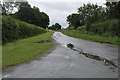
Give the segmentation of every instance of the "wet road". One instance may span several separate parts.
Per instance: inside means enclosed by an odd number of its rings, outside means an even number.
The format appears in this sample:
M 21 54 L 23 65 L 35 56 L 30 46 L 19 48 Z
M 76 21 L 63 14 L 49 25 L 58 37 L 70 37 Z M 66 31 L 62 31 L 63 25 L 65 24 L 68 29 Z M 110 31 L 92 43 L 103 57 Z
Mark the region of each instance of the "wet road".
M 53 39 L 54 38 L 57 45 L 51 53 L 46 55 L 39 59 L 32 61 L 29 63 L 22 64 L 18 66 L 13 68 L 9 68 L 3 71 L 3 77 L 6 78 L 6 77 L 9 78 L 117 78 L 118 76 L 118 69 L 111 65 L 104 65 L 104 63 L 93 59 L 88 58 L 83 55 L 79 54 L 78 52 L 73 50 L 66 47 L 66 44 L 71 43 L 78 49 L 82 49 L 84 52 L 88 52 L 88 53 L 97 55 L 103 57 L 112 61 L 116 64 L 118 64 L 118 47 L 115 45 L 98 43 L 74 38 L 70 37 L 67 36 L 59 32 L 55 32 L 53 35 Z

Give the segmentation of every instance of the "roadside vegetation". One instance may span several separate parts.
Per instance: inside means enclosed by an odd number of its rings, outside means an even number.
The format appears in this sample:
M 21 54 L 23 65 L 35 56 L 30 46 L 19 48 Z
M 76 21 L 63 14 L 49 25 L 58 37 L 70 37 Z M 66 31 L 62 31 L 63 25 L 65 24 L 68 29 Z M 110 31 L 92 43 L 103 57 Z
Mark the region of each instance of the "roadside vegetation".
M 54 30 L 59 30 L 61 29 L 61 25 L 59 23 L 55 23 L 55 24 L 49 27 L 48 27 L 50 20 L 49 22 L 49 17 L 46 13 L 42 12 L 40 12 L 39 8 L 34 6 L 32 8 L 31 5 L 25 0 L 22 1 L 24 2 L 16 2 L 16 0 L 13 0 L 13 2 L 9 2 L 9 0 L 6 0 L 2 2 L 2 5 L 0 1 L 0 8 L 1 10 L 0 15 L 0 19 L 2 15 L 2 19 L 2 29 L 2 48 L 3 54 L 2 52 L 3 65 L 1 66 L 6 67 L 11 66 L 13 65 L 22 63 L 27 61 L 33 59 L 39 55 L 45 53 L 49 48 L 53 46 L 53 43 L 51 43 L 52 38 L 50 36 L 54 33 L 52 32 L 47 32 L 50 31 L 45 29 L 49 29 Z M 120 24 L 118 24 L 120 21 L 120 1 L 118 2 L 106 2 L 106 7 L 99 6 L 96 4 L 90 4 L 92 3 L 85 4 L 82 6 L 78 8 L 78 13 L 74 13 L 70 15 L 67 16 L 67 21 L 69 25 L 69 27 L 65 30 L 60 30 L 65 34 L 74 37 L 82 39 L 90 40 L 94 41 L 110 43 L 115 44 L 120 44 L 120 35 L 119 31 L 120 27 Z
M 120 45 L 120 38 L 116 37 L 110 37 L 99 35 L 96 34 L 96 35 L 92 33 L 88 33 L 87 31 L 87 33 L 76 30 L 60 30 L 61 32 L 69 36 L 74 37 L 79 39 L 83 39 L 87 40 L 94 41 L 102 43 L 107 43 L 119 45 L 118 44 Z
M 12 42 L 16 40 L 29 37 L 44 33 L 46 32 L 46 30 L 40 27 L 38 27 L 34 25 L 24 22 L 23 22 L 19 20 L 17 20 L 9 16 L 3 16 L 2 19 L 2 27 L 3 25 L 2 30 L 2 38 L 3 42 L 2 40 L 3 44 L 4 44 L 8 42 Z
M 6 0 L 1 3 L 0 1 L 0 10 L 1 8 L 0 16 L 0 20 L 2 17 L 2 22 L 0 25 L 2 25 L 2 68 L 9 67 L 7 66 L 12 66 L 18 64 L 23 63 L 25 62 L 33 59 L 40 55 L 44 54 L 47 51 L 52 47 L 53 47 L 53 43 L 51 42 L 52 40 L 51 36 L 53 33 L 46 30 L 49 24 L 49 17 L 46 13 L 42 12 L 40 12 L 39 8 L 35 7 L 36 6 L 31 7 L 31 5 L 25 0 L 22 1 L 24 2 L 15 1 L 17 0 L 11 0 L 14 2 L 8 1 L 10 0 Z
M 48 27 L 48 29 L 53 30 L 59 30 L 63 27 L 58 23 L 57 23 L 53 24 L 53 25 Z
M 32 8 L 31 5 L 26 1 L 28 0 L 24 0 L 20 1 L 15 0 L 9 1 L 11 0 L 7 0 L 3 1 L 2 5 L 0 1 L 0 6 L 2 10 L 2 14 L 0 11 L 0 14 L 13 17 L 14 18 L 18 19 L 25 22 L 35 25 L 39 27 L 43 27 L 45 30 L 48 26 L 50 21 L 49 22 L 49 17 L 46 13 L 42 12 L 40 12 L 39 8 L 34 6 Z M 16 11 L 17 12 L 14 11 L 15 9 Z
M 40 43 L 38 42 L 42 42 L 46 40 L 52 41 L 50 40 L 52 40 L 51 35 L 54 33 L 52 32 L 46 32 L 48 33 L 41 34 L 36 36 L 23 39 L 19 40 L 15 41 L 17 42 L 8 43 L 2 46 L 2 52 L 3 50 L 2 55 L 2 60 L 3 58 L 2 62 L 2 66 L 3 68 L 14 65 L 22 63 L 35 58 L 38 56 L 43 54 L 47 51 L 52 47 L 53 47 L 53 43 L 51 42 Z
M 62 33 L 63 31 L 63 33 L 73 37 L 89 40 L 101 42 L 116 44 L 120 44 L 120 31 L 119 33 L 120 25 L 120 8 L 119 10 L 120 6 L 120 1 L 118 2 L 106 2 L 106 7 L 103 7 L 96 4 L 90 4 L 92 3 L 85 4 L 77 9 L 78 11 L 78 13 L 74 13 L 70 15 L 67 16 L 67 22 L 69 23 L 69 27 L 65 30 L 61 30 Z

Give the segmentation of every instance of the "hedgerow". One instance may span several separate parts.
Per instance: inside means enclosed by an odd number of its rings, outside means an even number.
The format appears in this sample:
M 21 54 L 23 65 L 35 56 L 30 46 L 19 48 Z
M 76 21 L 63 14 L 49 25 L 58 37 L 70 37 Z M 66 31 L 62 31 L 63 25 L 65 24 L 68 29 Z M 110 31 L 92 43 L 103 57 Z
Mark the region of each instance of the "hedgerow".
M 31 24 L 29 24 L 25 22 L 20 21 L 10 17 L 11 16 L 3 16 L 2 19 L 2 43 L 5 44 L 5 43 L 14 41 L 20 39 L 33 36 L 43 33 L 44 33 L 47 31 L 44 29 Z
M 90 30 L 90 32 L 94 32 L 93 33 L 102 35 L 103 34 L 109 36 L 118 36 L 119 38 L 120 34 L 119 32 L 120 24 L 118 24 L 120 21 L 120 20 L 116 19 L 111 19 L 113 20 L 109 20 L 101 22 L 97 22 L 93 24 L 92 24 L 89 26 Z

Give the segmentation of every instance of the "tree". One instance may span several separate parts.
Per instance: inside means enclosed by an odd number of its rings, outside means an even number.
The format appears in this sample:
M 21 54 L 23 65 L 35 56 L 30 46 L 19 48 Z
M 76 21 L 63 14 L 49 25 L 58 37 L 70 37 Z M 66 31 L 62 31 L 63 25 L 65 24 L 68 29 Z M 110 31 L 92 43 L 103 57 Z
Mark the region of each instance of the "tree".
M 58 23 L 53 24 L 52 26 L 48 27 L 48 29 L 55 30 L 60 30 L 62 28 L 60 24 Z
M 69 26 L 74 26 L 74 30 L 75 29 L 80 26 L 85 25 L 87 25 L 87 28 L 89 28 L 89 25 L 98 21 L 99 22 L 105 20 L 106 20 L 106 16 L 104 15 L 106 15 L 105 10 L 106 9 L 101 6 L 99 6 L 96 4 L 87 3 L 89 4 L 85 4 L 79 8 L 78 9 L 78 13 L 76 13 L 72 14 L 67 17 L 67 21 L 69 24 Z
M 0 14 L 5 15 L 6 15 L 6 11 L 2 4 L 1 5 L 1 0 L 0 2 Z
M 118 2 L 106 2 L 106 4 L 105 4 L 107 8 L 106 9 L 107 13 L 106 11 L 107 15 L 107 19 L 118 18 L 120 18 L 120 1 Z
M 69 26 L 74 26 L 74 30 L 75 29 L 78 27 L 83 25 L 84 24 L 82 19 L 82 15 L 77 14 L 73 13 L 75 14 L 72 14 L 67 17 L 67 21 L 69 24 Z
M 84 4 L 82 7 L 78 8 L 78 12 L 79 14 L 84 16 L 83 19 L 85 21 L 88 23 L 88 22 L 93 23 L 97 21 L 101 21 L 106 19 L 105 14 L 105 8 L 101 7 L 103 6 L 97 6 L 99 5 L 95 4 L 87 3 L 89 4 Z
M 20 4 L 19 0 L 2 0 L 4 1 L 0 4 L 2 7 L 2 14 L 7 15 L 12 14 L 16 11 L 13 10 L 17 9 L 16 10 L 18 9 Z M 23 1 L 25 0 L 21 0 Z
M 41 23 L 39 23 L 41 27 L 46 28 L 44 29 L 48 28 L 49 22 L 50 22 L 49 17 L 46 13 L 42 12 L 39 14 L 41 14 L 40 18 L 41 16 Z
M 35 7 L 34 5 L 33 9 L 29 4 L 28 2 L 21 2 L 20 6 L 19 7 L 18 12 L 15 13 L 14 17 L 21 20 L 26 22 L 29 23 L 42 27 L 46 29 L 48 27 L 49 23 L 49 17 L 46 13 L 42 12 L 40 12 L 39 8 Z
M 57 29 L 55 30 L 57 30 L 61 29 L 61 25 L 59 23 L 55 23 L 54 27 Z
M 17 18 L 23 21 L 30 23 L 32 23 L 31 19 L 33 14 L 31 7 L 28 3 L 29 2 L 21 2 L 19 7 L 18 12 L 16 12 L 14 16 L 16 17 L 14 18 Z M 28 13 L 29 13 L 29 14 L 28 15 Z

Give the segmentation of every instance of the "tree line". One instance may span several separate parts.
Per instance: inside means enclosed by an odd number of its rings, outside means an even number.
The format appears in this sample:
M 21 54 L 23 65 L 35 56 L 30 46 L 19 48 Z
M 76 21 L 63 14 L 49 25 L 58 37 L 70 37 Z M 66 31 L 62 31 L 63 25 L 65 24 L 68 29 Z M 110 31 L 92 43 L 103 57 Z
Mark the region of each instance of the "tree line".
M 0 17 L 2 21 L 2 44 L 4 44 L 8 42 L 12 42 L 17 40 L 20 39 L 34 36 L 40 34 L 47 32 L 45 29 L 48 27 L 49 23 L 49 17 L 46 13 L 42 12 L 40 12 L 38 8 L 34 6 L 33 9 L 28 2 L 16 2 L 16 0 L 12 0 L 12 2 L 8 1 L 10 0 L 5 0 L 7 1 L 1 3 L 0 6 L 1 11 L 0 14 L 1 14 Z
M 26 0 L 18 1 L 20 0 L 15 1 L 17 0 L 11 0 L 13 1 L 5 0 L 7 1 L 3 2 L 0 4 L 1 10 L 0 14 L 13 17 L 14 18 L 28 23 L 33 24 L 37 26 L 42 27 L 45 29 L 49 29 L 56 30 L 61 29 L 61 25 L 58 23 L 53 24 L 52 26 L 48 26 L 50 21 L 49 17 L 46 13 L 42 12 L 40 12 L 39 8 L 34 6 L 33 5 L 33 9 L 31 6 Z M 16 10 L 16 12 L 13 11 Z
M 78 10 L 77 13 L 74 13 L 68 16 L 67 17 L 67 21 L 69 25 L 69 27 L 67 28 L 72 29 L 76 29 L 81 26 L 85 25 L 87 27 L 84 27 L 84 30 L 100 34 L 102 34 L 102 32 L 104 32 L 103 34 L 108 34 L 106 33 L 110 34 L 108 33 L 114 34 L 115 30 L 117 32 L 115 35 L 118 36 L 120 35 L 120 33 L 117 31 L 116 30 L 118 30 L 119 26 L 118 27 L 118 22 L 120 18 L 120 1 L 118 2 L 107 2 L 105 3 L 106 7 L 100 6 L 96 4 L 90 4 L 92 3 L 85 4 L 77 9 Z M 97 25 L 92 25 L 95 24 Z M 83 28 L 82 26 L 81 29 Z M 113 33 L 110 32 L 112 31 Z M 109 23 L 110 21 L 110 25 Z M 102 25 L 103 24 L 105 25 Z M 102 27 L 103 26 L 105 27 Z
M 49 23 L 50 22 L 49 17 L 46 13 L 42 12 L 40 12 L 39 8 L 34 6 L 33 9 L 31 6 L 28 2 L 23 0 L 23 2 L 17 2 L 16 0 L 12 0 L 12 2 L 11 2 L 8 0 L 9 1 L 2 2 L 0 5 L 0 6 L 2 10 L 1 11 L 3 12 L 0 12 L 2 15 L 11 16 L 12 17 L 28 23 L 33 24 L 37 26 L 38 26 L 42 27 L 46 29 L 48 27 Z
M 53 25 L 48 27 L 48 29 L 55 30 L 59 30 L 63 27 L 58 23 L 57 23 L 53 24 Z

